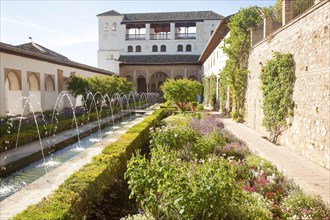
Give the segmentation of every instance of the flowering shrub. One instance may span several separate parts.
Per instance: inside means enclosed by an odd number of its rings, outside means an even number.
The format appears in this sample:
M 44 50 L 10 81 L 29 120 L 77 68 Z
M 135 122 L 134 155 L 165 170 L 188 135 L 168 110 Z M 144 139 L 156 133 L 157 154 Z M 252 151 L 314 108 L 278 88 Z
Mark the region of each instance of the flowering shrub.
M 224 147 L 222 148 L 217 148 L 215 152 L 218 155 L 225 155 L 228 157 L 234 157 L 237 159 L 244 159 L 248 154 L 249 156 L 250 152 L 247 146 L 241 143 L 242 142 L 234 141 L 236 142 L 232 142 L 226 143 Z
M 198 131 L 199 134 L 203 135 L 207 135 L 215 131 L 219 132 L 220 131 L 224 128 L 224 126 L 222 122 L 218 120 L 216 120 L 216 116 L 212 115 L 208 116 L 207 116 L 201 119 L 192 118 L 189 122 L 189 127 L 197 131 Z
M 330 213 L 329 209 L 327 209 L 326 205 L 323 203 L 320 197 L 313 195 L 307 195 L 297 190 L 292 192 L 289 196 L 285 198 L 282 207 L 285 213 L 285 217 L 288 219 L 323 219 L 321 220 L 329 219 Z
M 197 164 L 183 161 L 171 150 L 158 147 L 151 150 L 152 157 L 149 161 L 139 153 L 129 161 L 127 171 L 125 175 L 128 181 L 132 193 L 145 211 L 151 214 L 153 218 L 158 219 L 252 219 L 270 219 L 271 214 L 263 205 L 257 206 L 259 200 L 241 190 L 240 184 L 235 183 L 235 173 L 228 160 L 222 158 L 211 156 Z
M 139 153 L 128 162 L 128 169 L 125 175 L 132 193 L 150 219 L 275 219 L 328 219 L 329 211 L 319 198 L 304 195 L 299 191 L 295 194 L 297 187 L 285 178 L 283 174 L 277 170 L 272 163 L 256 155 L 252 155 L 243 143 L 223 128 L 223 124 L 214 116 L 205 116 L 200 119 L 192 118 L 185 119 L 187 115 L 173 117 L 167 125 L 158 129 L 152 134 L 151 159 L 147 159 Z

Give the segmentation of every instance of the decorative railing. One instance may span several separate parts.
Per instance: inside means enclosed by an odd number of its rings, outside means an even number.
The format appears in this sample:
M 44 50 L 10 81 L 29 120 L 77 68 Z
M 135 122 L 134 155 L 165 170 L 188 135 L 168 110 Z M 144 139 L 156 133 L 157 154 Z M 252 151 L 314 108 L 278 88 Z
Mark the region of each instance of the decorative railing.
M 303 13 L 314 5 L 314 1 L 316 0 L 296 0 L 294 3 L 294 17 L 296 17 Z
M 175 33 L 175 39 L 196 39 L 196 33 Z
M 146 35 L 144 34 L 126 34 L 126 38 L 124 39 L 129 40 L 144 40 L 146 39 Z
M 150 34 L 150 40 L 167 40 L 171 39 L 171 34 L 169 33 L 158 33 L 156 34 Z

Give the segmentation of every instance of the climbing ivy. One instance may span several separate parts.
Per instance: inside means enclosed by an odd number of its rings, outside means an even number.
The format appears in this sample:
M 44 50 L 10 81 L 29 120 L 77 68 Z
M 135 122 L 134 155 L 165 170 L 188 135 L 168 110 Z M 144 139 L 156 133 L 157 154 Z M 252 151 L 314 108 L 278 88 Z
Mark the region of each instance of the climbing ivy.
M 224 115 L 227 115 L 226 105 L 227 95 L 227 83 L 226 76 L 223 71 L 222 73 L 221 71 L 219 78 L 219 107 L 221 111 Z
M 264 114 L 263 118 L 262 123 L 270 133 L 270 137 L 271 141 L 275 143 L 282 132 L 290 125 L 288 122 L 288 118 L 293 116 L 294 110 L 293 92 L 295 80 L 295 66 L 293 56 L 292 54 L 283 54 L 278 52 L 274 52 L 273 58 L 267 62 L 263 68 L 260 76 L 262 84 L 263 103 L 262 106 Z
M 204 91 L 204 104 L 211 106 L 215 109 L 217 109 L 218 98 L 216 96 L 217 77 L 214 75 L 210 75 L 212 76 L 206 77 L 203 79 Z
M 250 46 L 250 33 L 251 27 L 255 26 L 261 22 L 261 19 L 255 7 L 248 7 L 250 8 L 241 9 L 238 13 L 231 17 L 228 26 L 230 30 L 230 36 L 225 40 L 225 44 L 223 48 L 224 53 L 228 56 L 223 72 L 226 77 L 226 82 L 230 90 L 233 106 L 234 112 L 231 112 L 231 116 L 237 121 L 243 121 L 244 113 L 244 101 L 246 85 L 246 79 L 248 71 L 246 67 L 247 63 L 248 54 Z

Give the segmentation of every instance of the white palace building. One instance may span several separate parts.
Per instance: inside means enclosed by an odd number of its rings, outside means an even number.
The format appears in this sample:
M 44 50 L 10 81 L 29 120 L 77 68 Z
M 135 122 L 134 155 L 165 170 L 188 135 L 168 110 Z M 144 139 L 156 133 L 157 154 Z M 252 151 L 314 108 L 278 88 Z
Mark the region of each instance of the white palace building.
M 114 72 L 123 77 L 125 77 L 135 85 L 134 90 L 138 92 L 158 92 L 162 83 L 168 78 L 187 78 L 200 81 L 201 80 L 203 64 L 199 63 L 199 58 L 218 24 L 224 17 L 214 12 L 210 11 L 174 12 L 150 13 L 124 14 L 112 10 L 107 12 L 97 15 L 99 22 L 99 36 L 98 67 L 104 69 Z

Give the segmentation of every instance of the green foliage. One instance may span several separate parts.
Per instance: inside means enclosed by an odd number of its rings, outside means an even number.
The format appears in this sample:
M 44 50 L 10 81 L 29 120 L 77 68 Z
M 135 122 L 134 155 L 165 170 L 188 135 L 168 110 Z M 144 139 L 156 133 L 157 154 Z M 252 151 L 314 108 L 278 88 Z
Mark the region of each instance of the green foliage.
M 191 101 L 191 105 L 197 107 L 198 105 L 197 101 L 193 101 L 192 103 Z
M 189 102 L 196 101 L 197 99 L 197 95 L 201 94 L 202 90 L 202 86 L 199 82 L 186 79 L 180 79 L 176 80 L 172 79 L 168 79 L 162 86 L 162 92 L 165 94 L 163 95 L 165 99 L 171 102 L 174 102 L 178 106 L 181 111 L 185 111 L 188 106 Z
M 209 106 L 216 108 L 217 99 L 216 94 L 216 86 L 217 84 L 216 79 L 217 79 L 215 75 L 210 75 L 212 76 L 206 77 L 203 79 L 204 91 L 204 103 Z
M 188 122 L 188 117 L 187 117 L 183 115 L 172 115 L 174 116 L 170 116 L 164 119 L 163 122 L 166 126 L 186 126 Z
M 328 219 L 330 215 L 330 211 L 328 207 L 327 207 L 319 196 L 311 195 L 307 195 L 305 194 L 301 191 L 293 191 L 284 201 L 282 205 L 282 209 L 286 210 L 286 216 L 284 216 L 288 219 Z
M 275 52 L 272 60 L 269 60 L 265 65 L 260 76 L 262 83 L 263 104 L 262 106 L 264 115 L 262 123 L 270 133 L 270 137 L 272 142 L 276 142 L 280 134 L 290 125 L 288 122 L 288 118 L 293 116 L 294 112 L 294 107 L 293 94 L 295 79 L 295 66 L 294 59 L 292 54 L 282 54 L 278 52 Z
M 128 181 L 132 194 L 142 206 L 144 210 L 151 214 L 156 219 L 164 218 L 169 219 L 253 219 L 256 217 L 266 219 L 270 219 L 270 213 L 260 211 L 251 213 L 250 203 L 245 203 L 245 201 L 253 201 L 251 197 L 243 192 L 240 185 L 235 183 L 235 173 L 231 166 L 226 159 L 214 157 L 208 158 L 208 162 L 203 162 L 198 164 L 186 162 L 179 159 L 174 151 L 157 147 L 151 150 L 152 157 L 149 161 L 138 153 L 129 161 L 127 171 L 125 175 Z M 253 203 L 257 204 L 256 199 Z
M 197 107 L 198 112 L 199 111 L 203 111 L 204 109 L 204 105 L 203 104 L 199 104 Z
M 72 76 L 74 77 L 70 77 L 70 81 L 67 84 L 67 91 L 75 97 L 79 96 L 77 95 L 83 95 L 81 96 L 86 97 L 87 92 L 90 90 L 88 81 L 84 78 L 80 76 Z
M 31 219 L 35 220 L 42 219 L 82 219 L 85 214 L 89 212 L 90 206 L 93 200 L 97 200 L 105 190 L 113 185 L 116 179 L 123 175 L 126 169 L 126 163 L 130 158 L 134 151 L 141 148 L 149 140 L 149 136 L 144 135 L 146 131 L 150 133 L 150 127 L 170 113 L 167 110 L 159 109 L 142 121 L 143 126 L 139 126 L 137 125 L 129 129 L 127 133 L 120 137 L 116 142 L 112 143 L 105 148 L 102 153 L 93 158 L 92 162 L 87 164 L 73 174 L 53 193 L 42 201 L 35 205 L 30 206 L 22 212 L 16 215 L 13 219 Z
M 246 68 L 248 56 L 250 45 L 250 31 L 252 27 L 260 23 L 261 19 L 255 7 L 251 7 L 249 8 L 241 9 L 238 13 L 231 17 L 228 26 L 230 30 L 230 36 L 225 40 L 225 44 L 223 48 L 224 53 L 228 56 L 224 69 L 222 73 L 223 74 L 222 81 L 225 76 L 227 86 L 229 86 L 231 95 L 233 102 L 235 114 L 233 115 L 235 120 L 243 118 L 244 112 L 244 101 L 246 85 L 246 80 L 248 72 Z
M 129 82 L 124 78 L 118 77 L 113 75 L 111 76 L 100 76 L 88 77 L 84 78 L 80 76 L 75 76 L 71 77 L 67 85 L 67 88 L 70 93 L 76 97 L 81 94 L 85 101 L 86 100 L 88 92 L 95 93 L 99 92 L 103 95 L 109 95 L 110 98 L 114 93 L 124 94 L 128 94 L 132 89 L 133 83 Z

